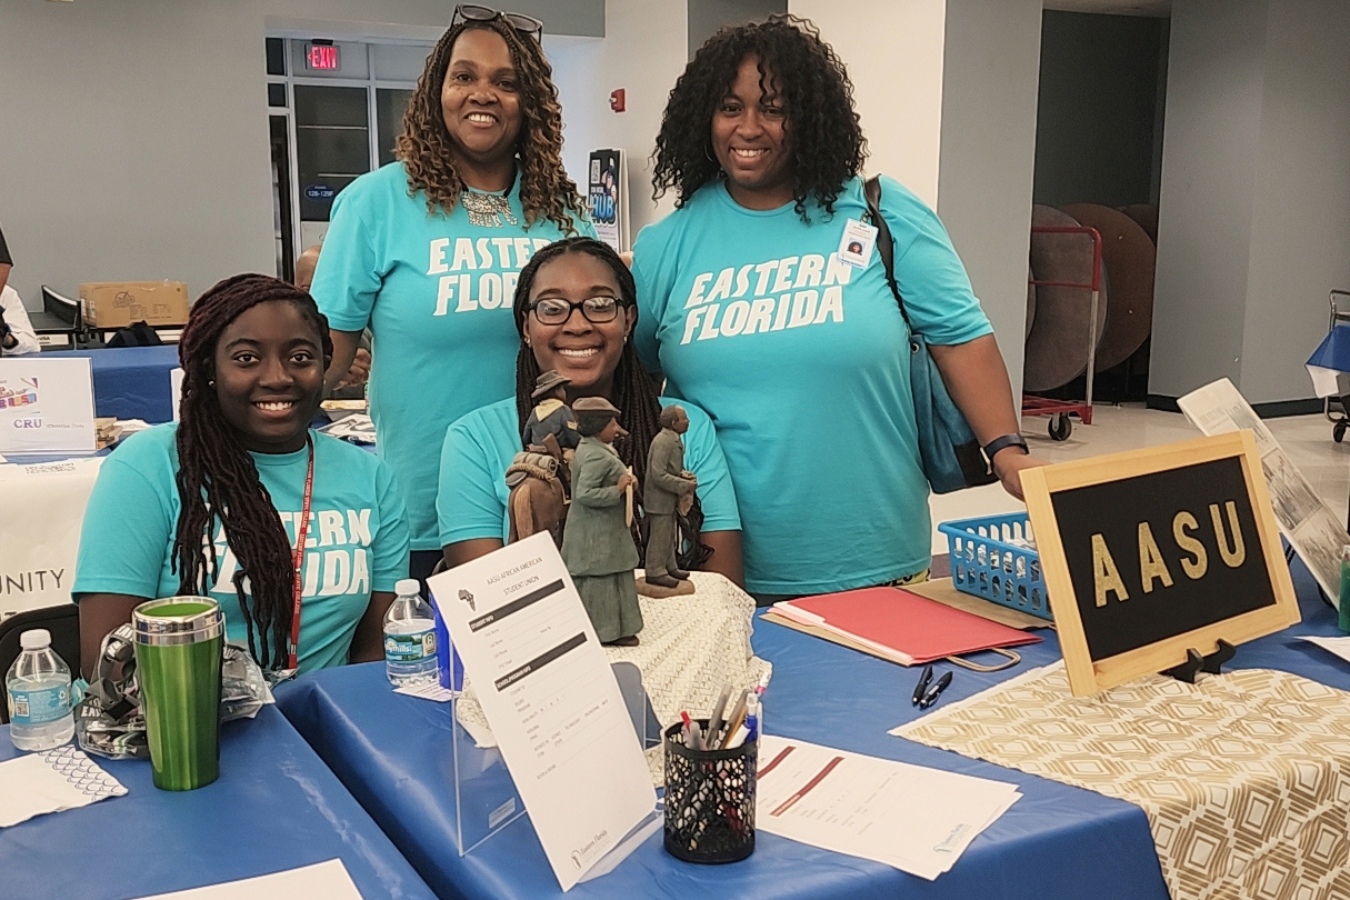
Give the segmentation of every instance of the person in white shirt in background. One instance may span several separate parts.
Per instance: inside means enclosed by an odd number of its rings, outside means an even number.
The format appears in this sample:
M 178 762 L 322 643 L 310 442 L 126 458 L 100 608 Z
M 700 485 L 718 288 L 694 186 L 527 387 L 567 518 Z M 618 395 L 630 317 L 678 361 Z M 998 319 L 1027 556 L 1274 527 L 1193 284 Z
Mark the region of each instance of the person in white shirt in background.
M 40 353 L 41 348 L 25 308 L 19 295 L 13 288 L 6 285 L 0 291 L 0 356 L 14 356 Z

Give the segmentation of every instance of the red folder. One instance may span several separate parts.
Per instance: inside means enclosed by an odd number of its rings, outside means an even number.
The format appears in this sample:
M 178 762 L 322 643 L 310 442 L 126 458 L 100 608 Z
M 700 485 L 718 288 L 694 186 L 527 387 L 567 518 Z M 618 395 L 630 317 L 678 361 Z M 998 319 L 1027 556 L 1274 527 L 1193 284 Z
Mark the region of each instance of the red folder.
M 877 587 L 813 596 L 776 604 L 771 608 L 775 614 L 798 624 L 825 631 L 867 646 L 881 655 L 906 665 L 921 664 L 951 656 L 957 656 L 983 650 L 1016 646 L 1039 642 L 1041 638 L 898 588 Z

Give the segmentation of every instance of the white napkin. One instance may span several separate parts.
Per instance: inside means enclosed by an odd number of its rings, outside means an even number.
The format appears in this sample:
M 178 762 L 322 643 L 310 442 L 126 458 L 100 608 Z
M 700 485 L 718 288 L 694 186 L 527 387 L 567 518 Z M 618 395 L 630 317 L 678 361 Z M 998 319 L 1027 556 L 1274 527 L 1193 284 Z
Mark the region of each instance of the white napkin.
M 73 745 L 69 744 L 51 750 L 30 754 L 0 763 L 0 828 L 11 826 L 43 814 L 81 807 L 111 796 L 123 796 L 128 790 L 90 760 L 88 756 Z

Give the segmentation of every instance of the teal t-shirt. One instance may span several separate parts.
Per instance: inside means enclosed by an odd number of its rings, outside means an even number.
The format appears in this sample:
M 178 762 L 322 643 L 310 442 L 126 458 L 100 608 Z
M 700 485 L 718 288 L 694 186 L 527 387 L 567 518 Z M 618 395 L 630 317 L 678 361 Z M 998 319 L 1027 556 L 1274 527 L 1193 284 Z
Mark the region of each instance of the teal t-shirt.
M 396 581 L 408 575 L 409 541 L 402 500 L 388 466 L 366 450 L 314 432 L 315 468 L 303 574 L 299 662 L 302 672 L 346 663 L 355 629 L 374 591 L 393 591 Z M 181 504 L 175 477 L 179 467 L 176 441 L 177 423 L 168 423 L 131 436 L 104 461 L 86 509 L 73 588 L 75 601 L 90 593 L 113 593 L 153 599 L 179 595 L 180 581 L 172 569 L 174 544 Z M 260 477 L 280 514 L 293 547 L 303 503 L 308 450 L 284 454 L 251 453 Z M 209 592 L 224 612 L 228 640 L 247 644 L 247 635 L 233 581 L 238 565 L 218 522 L 214 539 L 220 574 Z
M 509 492 L 504 476 L 515 454 L 522 449 L 514 397 L 468 413 L 446 429 L 440 464 L 440 489 L 437 506 L 442 545 L 473 539 L 500 537 L 505 542 L 509 533 L 507 506 Z M 740 530 L 741 526 L 735 494 L 722 450 L 707 414 L 690 402 L 659 398 L 663 407 L 680 401 L 689 416 L 690 426 L 683 436 L 685 447 L 685 468 L 698 476 L 697 493 L 704 517 L 703 532 Z
M 507 195 L 511 214 L 495 216 L 498 226 L 472 225 L 462 203 L 449 214 L 427 211 L 425 193 L 409 194 L 405 169 L 397 161 L 360 177 L 337 196 L 311 291 L 333 329 L 348 332 L 371 328 L 373 360 L 369 384 L 370 406 L 378 437 L 377 451 L 395 471 L 407 505 L 413 550 L 438 550 L 435 506 L 438 454 L 446 427 L 458 417 L 514 391 L 518 339 L 511 310 L 518 273 L 537 249 L 566 236 L 554 222 L 542 218 L 527 230 L 516 181 Z M 577 220 L 578 232 L 593 236 L 593 227 L 588 220 Z
M 668 377 L 666 393 L 698 403 L 713 420 L 735 485 L 741 515 L 747 587 L 758 594 L 805 594 L 877 584 L 922 570 L 929 564 L 930 534 L 926 481 L 920 467 L 905 326 L 875 248 L 866 268 L 854 268 L 837 257 L 846 223 L 865 216 L 861 180 L 847 182 L 830 216 L 815 202 L 807 204 L 808 223 L 789 205 L 769 211 L 750 211 L 734 203 L 721 181 L 704 186 L 680 209 L 639 233 L 634 260 L 640 314 L 633 338 L 645 364 Z M 961 344 L 992 331 L 938 216 L 898 182 L 883 177 L 883 210 L 895 244 L 895 274 L 913 324 L 933 345 Z

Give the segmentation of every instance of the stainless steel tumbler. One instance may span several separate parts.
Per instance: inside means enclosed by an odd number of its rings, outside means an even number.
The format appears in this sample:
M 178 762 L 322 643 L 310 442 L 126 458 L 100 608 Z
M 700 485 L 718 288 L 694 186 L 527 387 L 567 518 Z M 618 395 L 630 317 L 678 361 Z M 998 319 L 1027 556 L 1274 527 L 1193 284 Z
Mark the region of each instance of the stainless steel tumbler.
M 137 674 L 147 729 L 154 785 L 164 790 L 191 790 L 213 782 L 219 775 L 219 718 L 223 632 L 223 619 L 216 601 L 203 597 L 174 597 L 141 603 L 133 612 Z

